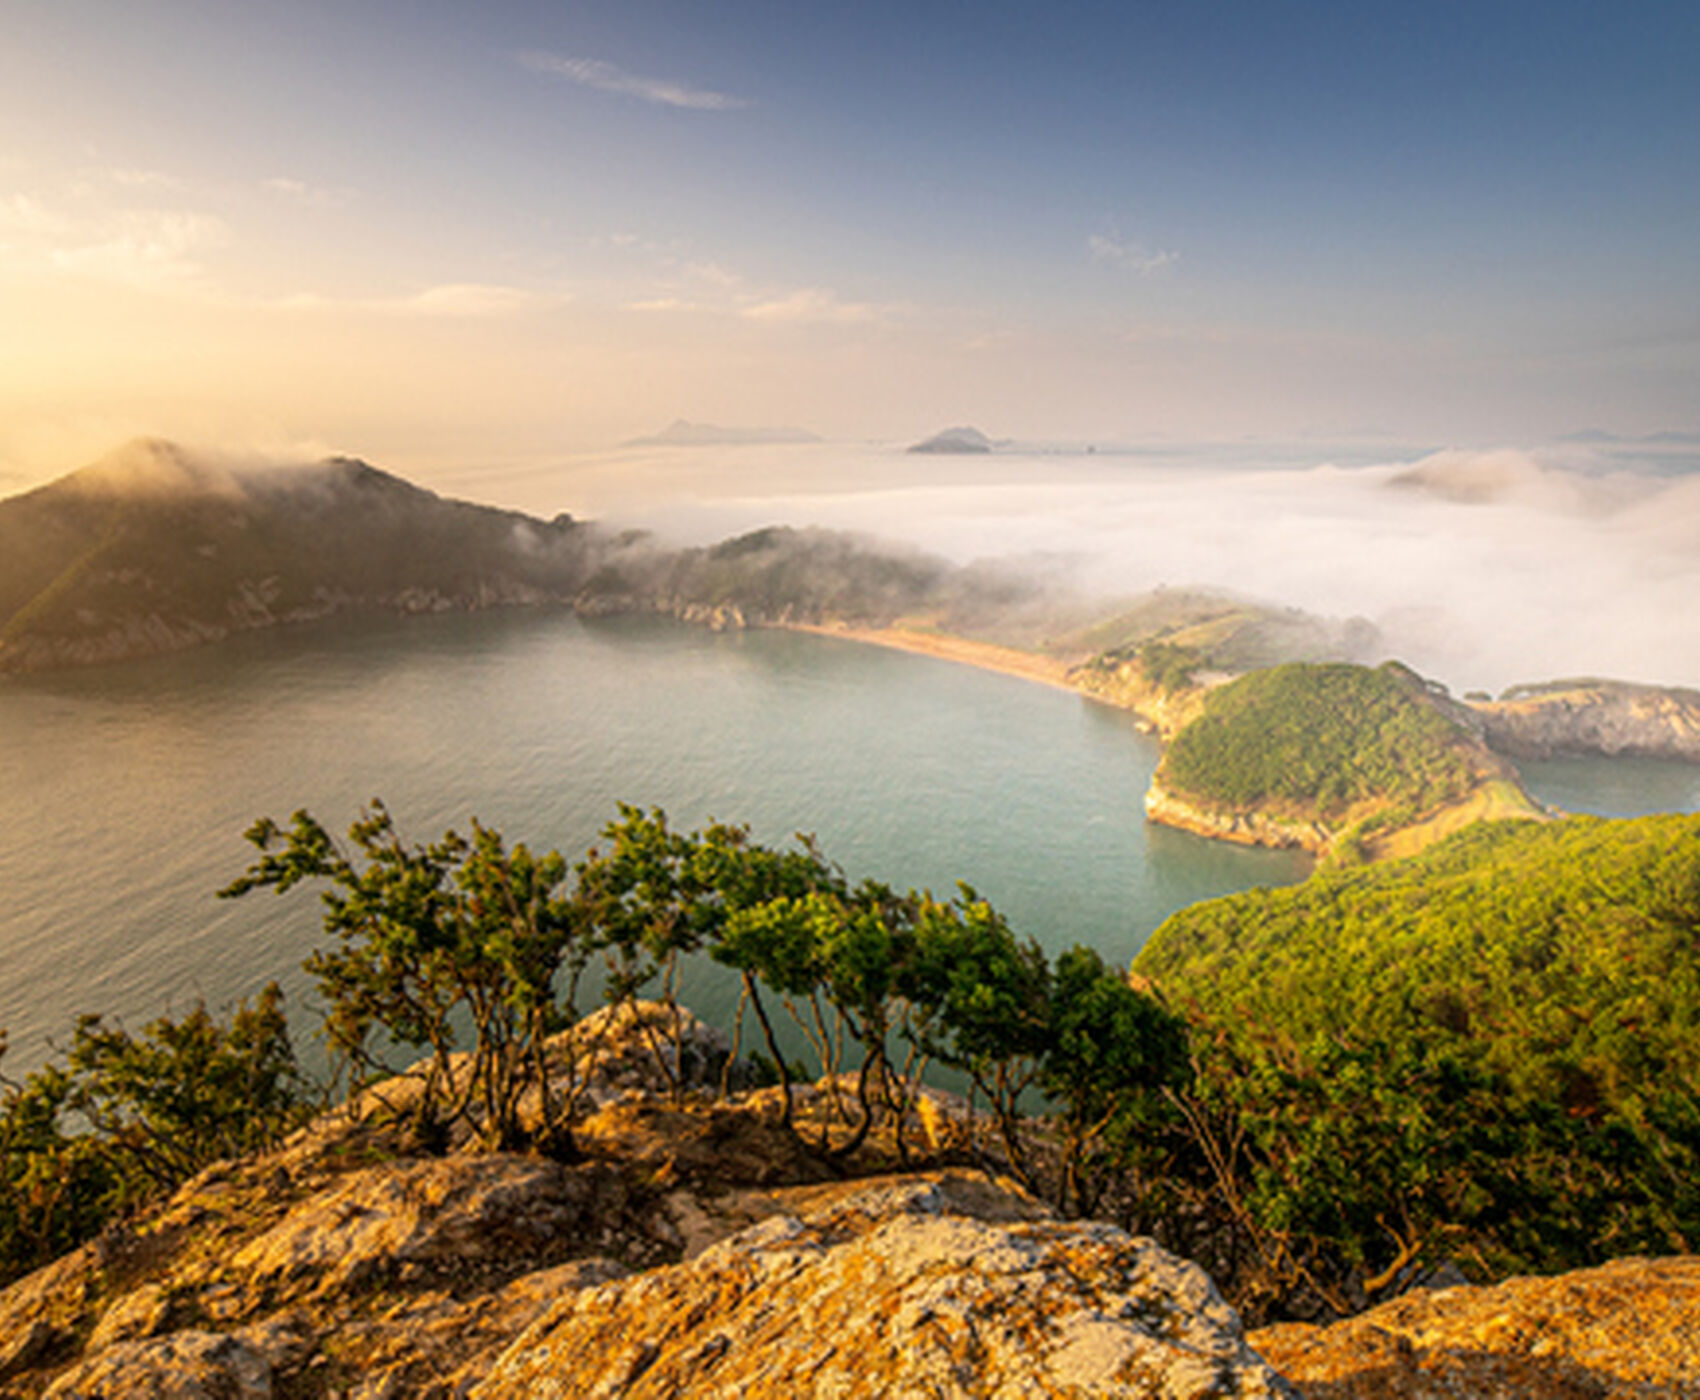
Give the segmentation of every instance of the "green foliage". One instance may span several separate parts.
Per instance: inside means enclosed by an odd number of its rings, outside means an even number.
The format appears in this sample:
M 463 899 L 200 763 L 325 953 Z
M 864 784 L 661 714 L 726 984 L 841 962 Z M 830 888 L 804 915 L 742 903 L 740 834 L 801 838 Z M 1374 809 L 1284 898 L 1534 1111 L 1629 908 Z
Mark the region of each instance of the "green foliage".
M 305 1094 L 289 1037 L 280 988 L 268 983 L 253 1004 L 241 1003 L 224 1026 L 199 1004 L 180 1019 L 160 1018 L 148 1024 L 139 1038 L 92 1015 L 78 1023 L 67 1061 L 74 1087 L 70 1102 L 123 1162 L 125 1179 L 157 1191 L 184 1179 L 211 1161 L 242 1156 L 270 1144 L 300 1116 Z
M 1049 1026 L 1038 1083 L 1052 1101 L 1063 1147 L 1063 1174 L 1058 1196 L 1063 1208 L 1090 1214 L 1107 1181 L 1117 1168 L 1140 1164 L 1149 1131 L 1171 1119 L 1162 1092 L 1185 1084 L 1189 1068 L 1186 1022 L 1107 967 L 1095 951 L 1078 945 L 1059 957 L 1051 981 Z
M 1171 692 L 1189 687 L 1193 682 L 1194 673 L 1205 665 L 1206 658 L 1195 648 L 1154 640 L 1140 645 L 1136 654 L 1142 673 L 1146 680 L 1164 692 Z
M 440 1143 L 451 1124 L 468 1117 L 492 1143 L 511 1147 L 533 1138 L 557 1151 L 570 1150 L 561 1108 L 551 1090 L 546 1039 L 573 1019 L 571 989 L 591 952 L 581 903 L 564 892 L 567 864 L 556 851 L 535 857 L 523 843 L 508 851 L 500 835 L 475 823 L 470 843 L 451 830 L 440 841 L 422 846 L 403 843 L 384 805 L 376 802 L 348 832 L 358 859 L 351 859 L 308 812 L 298 811 L 287 833 L 265 818 L 246 833 L 262 857 L 221 895 L 234 898 L 264 886 L 284 893 L 305 880 L 326 881 L 324 927 L 338 939 L 336 947 L 315 952 L 306 962 L 326 1002 L 325 1035 L 333 1051 L 351 1064 L 359 1080 L 382 1068 L 382 1039 L 430 1052 L 414 1108 L 415 1127 L 424 1143 Z M 527 1128 L 518 1110 L 529 1079 L 540 1091 L 541 1122 Z M 471 1021 L 471 1061 L 456 1071 L 457 1015 Z M 570 988 L 564 1005 L 556 999 L 556 979 L 564 973 Z
M 1694 1249 L 1700 1238 L 1700 817 L 1482 823 L 1409 860 L 1364 869 L 1323 871 L 1297 889 L 1254 892 L 1185 909 L 1160 927 L 1135 966 L 1188 1005 L 1201 1028 L 1195 1125 L 1215 1123 L 1217 1181 L 1290 1270 L 1345 1309 L 1391 1285 L 1403 1266 L 1453 1256 L 1483 1275 L 1571 1267 L 1627 1252 Z
M 951 568 L 939 559 L 833 531 L 775 526 L 757 530 L 705 549 L 685 550 L 668 562 L 661 590 L 667 598 L 707 607 L 733 606 L 750 618 L 845 619 L 883 623 L 940 599 Z
M 93 1016 L 80 1021 L 65 1065 L 49 1065 L 18 1083 L 7 1082 L 0 1108 L 0 1282 L 36 1267 L 99 1231 L 113 1217 L 183 1181 L 212 1162 L 267 1147 L 300 1122 L 310 1103 L 294 1059 L 277 985 L 269 984 L 252 1005 L 240 1003 L 227 1024 L 218 1022 L 199 1004 L 178 1021 L 165 1016 L 150 1023 L 138 1038 Z
M 1242 809 L 1268 803 L 1293 814 L 1333 819 L 1364 802 L 1399 804 L 1416 813 L 1465 795 L 1474 779 L 1468 736 L 1425 701 L 1420 680 L 1394 662 L 1372 670 L 1342 663 L 1293 663 L 1246 675 L 1210 693 L 1202 714 L 1173 738 L 1157 777 L 1169 791 L 1212 808 Z

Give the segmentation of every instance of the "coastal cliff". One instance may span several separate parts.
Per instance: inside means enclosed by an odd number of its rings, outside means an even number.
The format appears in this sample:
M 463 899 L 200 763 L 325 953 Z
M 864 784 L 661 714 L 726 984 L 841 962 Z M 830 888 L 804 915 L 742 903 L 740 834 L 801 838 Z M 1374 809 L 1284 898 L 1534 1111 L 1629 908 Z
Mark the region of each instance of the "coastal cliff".
M 1325 855 L 1338 832 L 1319 821 L 1296 818 L 1284 818 L 1254 807 L 1236 810 L 1210 808 L 1194 803 L 1166 791 L 1159 777 L 1154 777 L 1143 799 L 1147 820 L 1209 838 L 1276 849 L 1302 849 L 1314 855 Z
M 1639 685 L 1619 681 L 1583 679 L 1512 688 L 1497 701 L 1469 701 L 1469 707 L 1490 747 L 1514 758 L 1545 758 L 1564 755 L 1629 755 L 1700 762 L 1700 691 Z

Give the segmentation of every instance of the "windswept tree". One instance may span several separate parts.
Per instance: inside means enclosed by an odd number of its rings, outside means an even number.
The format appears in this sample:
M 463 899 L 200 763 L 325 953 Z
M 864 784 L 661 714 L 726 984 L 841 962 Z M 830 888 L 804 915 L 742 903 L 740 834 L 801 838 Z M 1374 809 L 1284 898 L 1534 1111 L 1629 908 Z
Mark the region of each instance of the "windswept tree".
M 268 984 L 254 1001 L 240 1003 L 226 1022 L 217 1019 L 198 1003 L 182 1018 L 158 1017 L 137 1035 L 93 1015 L 80 1019 L 64 1062 L 48 1064 L 17 1082 L 0 1077 L 0 1284 L 49 1260 L 94 1235 L 113 1218 L 167 1191 L 213 1162 L 264 1149 L 301 1122 L 315 1101 L 297 1070 L 277 984 Z
M 326 1001 L 325 1033 L 333 1053 L 347 1060 L 357 1086 L 386 1069 L 383 1040 L 427 1051 L 412 1109 L 413 1126 L 423 1144 L 441 1146 L 455 1122 L 470 1121 L 487 1142 L 505 1148 L 535 1142 L 553 1152 L 570 1153 L 571 1083 L 564 1097 L 552 1092 L 547 1038 L 574 1021 L 574 989 L 593 948 L 583 906 L 567 889 L 568 867 L 557 851 L 537 857 L 523 844 L 507 848 L 500 835 L 475 823 L 471 842 L 451 830 L 438 842 L 411 846 L 401 838 L 386 807 L 375 801 L 349 830 L 350 856 L 307 811 L 297 811 L 287 832 L 264 818 L 246 833 L 262 857 L 220 894 L 233 898 L 265 886 L 284 892 L 305 881 L 323 882 L 324 923 L 338 945 L 312 954 L 306 963 Z M 468 1059 L 457 1064 L 457 1017 L 472 1024 Z M 535 1123 L 522 1121 L 522 1102 L 534 1084 L 540 1105 Z
M 1189 1070 L 1187 1022 L 1104 964 L 1098 952 L 1078 945 L 1058 957 L 1051 978 L 1048 1040 L 1038 1075 L 1038 1085 L 1055 1106 L 1054 1118 L 1062 1148 L 1062 1168 L 1057 1201 L 1064 1213 L 1092 1214 L 1109 1177 L 1139 1165 L 1142 1147 L 1167 1125 L 1171 1112 L 1164 1092 L 1185 1083 Z
M 1034 1085 L 1050 1041 L 1050 969 L 1045 955 L 1035 941 L 1020 939 L 996 910 L 964 883 L 957 899 L 947 902 L 925 898 L 916 918 L 916 949 L 902 986 L 908 999 L 920 1009 L 921 1046 L 938 1061 L 965 1074 L 992 1109 L 1012 1170 L 1030 1186 L 1036 1185 L 1022 1131 L 1023 1097 Z

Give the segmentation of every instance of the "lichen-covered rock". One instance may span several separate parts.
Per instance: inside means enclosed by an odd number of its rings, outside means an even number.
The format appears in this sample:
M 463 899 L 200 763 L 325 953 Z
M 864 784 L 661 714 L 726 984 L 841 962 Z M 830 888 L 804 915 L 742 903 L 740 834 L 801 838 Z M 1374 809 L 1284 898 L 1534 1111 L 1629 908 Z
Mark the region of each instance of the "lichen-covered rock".
M 1088 1395 L 1140 1397 L 1291 1396 L 1295 1393 L 1246 1344 L 1237 1318 L 1201 1270 L 1109 1225 L 1034 1218 L 1020 1204 L 948 1179 L 855 1190 L 809 1213 L 775 1215 L 680 1264 L 570 1295 L 515 1340 L 473 1394 L 486 1399 L 539 1396 L 702 1397 Z
M 241 1338 L 190 1329 L 150 1340 L 119 1342 L 61 1375 L 46 1391 L 47 1400 L 223 1400 L 272 1400 L 273 1379 L 271 1362 L 256 1348 Z
M 482 1264 L 504 1265 L 516 1256 L 554 1249 L 562 1252 L 580 1237 L 593 1194 L 586 1176 L 547 1161 L 509 1156 L 467 1156 L 390 1165 L 351 1174 L 333 1190 L 306 1199 L 278 1223 L 234 1254 L 229 1273 L 247 1288 L 278 1296 L 343 1291 L 378 1274 L 421 1273 L 434 1268 L 474 1271 Z
M 575 1053 L 577 1080 L 583 1084 L 586 1104 L 598 1107 L 622 1098 L 671 1093 L 673 1077 L 684 1090 L 717 1087 L 731 1051 L 727 1034 L 705 1023 L 686 1008 L 651 1001 L 617 1002 L 586 1015 L 572 1030 L 550 1041 L 551 1056 Z M 735 1066 L 733 1087 L 743 1087 L 742 1076 Z
M 169 1300 L 164 1289 L 156 1283 L 149 1283 L 118 1297 L 105 1310 L 85 1346 L 86 1353 L 91 1355 L 119 1342 L 147 1338 L 161 1331 L 169 1312 Z
M 1700 1396 L 1700 1257 L 1629 1259 L 1553 1277 L 1512 1279 L 1497 1285 L 1413 1292 L 1334 1325 L 1284 1324 L 1253 1333 L 1250 1342 L 1313 1400 L 1647 1400 Z

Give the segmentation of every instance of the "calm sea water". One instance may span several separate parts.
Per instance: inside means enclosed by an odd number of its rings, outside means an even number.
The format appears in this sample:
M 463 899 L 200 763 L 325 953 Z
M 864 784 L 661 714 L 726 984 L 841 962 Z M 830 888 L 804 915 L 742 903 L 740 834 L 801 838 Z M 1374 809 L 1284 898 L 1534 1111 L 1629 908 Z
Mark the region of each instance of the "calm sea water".
M 716 633 L 653 619 L 582 622 L 565 614 L 458 616 L 255 636 L 213 649 L 109 668 L 0 682 L 0 1025 L 11 1032 L 10 1074 L 35 1067 L 82 1013 L 97 1010 L 135 1026 L 201 998 L 220 1008 L 276 977 L 286 986 L 301 1030 L 315 1023 L 300 960 L 323 937 L 312 892 L 214 899 L 253 854 L 240 835 L 253 818 L 308 807 L 332 830 L 343 830 L 368 798 L 383 796 L 408 837 L 424 840 L 477 817 L 513 839 L 581 854 L 622 801 L 661 806 L 684 828 L 715 818 L 748 822 L 769 843 L 809 830 L 850 874 L 945 891 L 965 879 L 1051 951 L 1082 941 L 1124 964 L 1168 913 L 1200 898 L 1304 877 L 1303 857 L 1224 846 L 1144 824 L 1140 802 L 1158 753 L 1123 714 L 1054 690 L 952 664 L 813 636 L 773 632 Z M 1539 795 L 1575 810 L 1627 811 L 1700 806 L 1697 769 L 1545 764 L 1534 778 Z M 687 985 L 687 999 L 710 1017 L 730 1018 L 732 987 L 704 961 Z

